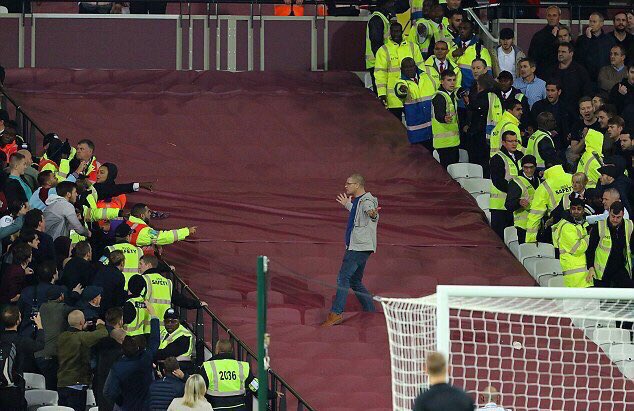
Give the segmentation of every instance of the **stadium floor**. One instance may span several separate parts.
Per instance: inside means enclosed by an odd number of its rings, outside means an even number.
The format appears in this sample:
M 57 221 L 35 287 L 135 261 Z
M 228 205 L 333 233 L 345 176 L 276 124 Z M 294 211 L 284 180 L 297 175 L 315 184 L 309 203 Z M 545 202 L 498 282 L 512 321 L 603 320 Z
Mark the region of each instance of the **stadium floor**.
M 155 222 L 160 229 L 197 224 L 198 232 L 191 241 L 168 247 L 167 256 L 187 282 L 235 332 L 253 347 L 255 340 L 255 271 L 257 255 L 269 255 L 272 288 L 269 330 L 272 336 L 271 365 L 318 410 L 387 410 L 392 405 L 387 334 L 383 314 L 364 314 L 352 296 L 348 300 L 346 323 L 328 330 L 317 327 L 329 310 L 341 257 L 347 214 L 334 200 L 350 172 L 365 174 L 368 190 L 379 198 L 381 209 L 378 252 L 369 259 L 365 276 L 366 287 L 376 294 L 388 296 L 423 296 L 434 292 L 436 284 L 535 285 L 531 278 L 491 231 L 473 198 L 459 187 L 422 147 L 410 147 L 396 119 L 379 105 L 351 73 L 266 72 L 259 73 L 26 69 L 7 72 L 7 88 L 46 132 L 53 131 L 74 142 L 87 137 L 95 140 L 98 160 L 115 162 L 120 170 L 118 182 L 155 180 L 156 193 L 131 195 L 130 202 L 145 201 L 153 208 L 172 213 L 169 219 Z

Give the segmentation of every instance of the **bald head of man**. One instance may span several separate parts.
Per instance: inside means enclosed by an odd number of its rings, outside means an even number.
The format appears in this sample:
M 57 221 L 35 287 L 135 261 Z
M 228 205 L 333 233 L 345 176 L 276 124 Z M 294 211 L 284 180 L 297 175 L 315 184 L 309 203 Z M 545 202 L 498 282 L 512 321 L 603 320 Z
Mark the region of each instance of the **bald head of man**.
M 83 330 L 85 322 L 85 318 L 83 312 L 79 310 L 73 310 L 75 311 L 71 311 L 68 315 L 68 322 L 70 326 L 79 330 Z

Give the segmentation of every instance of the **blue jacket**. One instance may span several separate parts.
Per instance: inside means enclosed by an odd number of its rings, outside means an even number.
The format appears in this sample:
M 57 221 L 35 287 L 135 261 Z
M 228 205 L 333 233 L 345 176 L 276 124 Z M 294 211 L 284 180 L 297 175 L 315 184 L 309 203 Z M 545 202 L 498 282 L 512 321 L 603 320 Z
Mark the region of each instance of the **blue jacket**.
M 164 379 L 154 381 L 150 387 L 149 396 L 150 400 L 149 407 L 151 411 L 166 411 L 174 398 L 178 398 L 183 397 L 185 384 L 183 381 L 172 375 L 167 375 Z
M 146 349 L 131 357 L 124 356 L 113 365 L 105 383 L 103 392 L 105 397 L 117 404 L 122 411 L 149 411 L 149 390 L 154 378 L 153 375 L 153 358 L 158 350 L 160 342 L 160 327 L 158 318 L 153 317 L 150 324 L 151 330 Z

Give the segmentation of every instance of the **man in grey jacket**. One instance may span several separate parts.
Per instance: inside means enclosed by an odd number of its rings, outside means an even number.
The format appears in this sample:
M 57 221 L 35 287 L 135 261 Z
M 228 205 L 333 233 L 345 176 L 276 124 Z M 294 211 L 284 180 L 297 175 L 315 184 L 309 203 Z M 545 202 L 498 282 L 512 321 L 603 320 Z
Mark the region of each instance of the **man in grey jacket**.
M 337 201 L 350 212 L 345 236 L 346 250 L 337 281 L 337 292 L 331 310 L 326 320 L 321 325 L 325 327 L 340 324 L 343 320 L 343 315 L 349 288 L 353 290 L 362 306 L 364 311 L 375 311 L 372 296 L 362 283 L 365 266 L 371 253 L 376 251 L 377 238 L 378 212 L 378 199 L 370 193 L 365 191 L 365 178 L 359 174 L 352 174 L 345 183 L 346 194 L 338 194 Z
M 90 237 L 90 231 L 78 220 L 75 210 L 74 204 L 77 199 L 77 187 L 75 183 L 68 181 L 63 181 L 57 185 L 57 195 L 50 195 L 46 202 L 46 208 L 43 213 L 45 221 L 46 231 L 54 240 L 61 236 L 69 236 L 71 228 L 79 234 L 85 236 Z

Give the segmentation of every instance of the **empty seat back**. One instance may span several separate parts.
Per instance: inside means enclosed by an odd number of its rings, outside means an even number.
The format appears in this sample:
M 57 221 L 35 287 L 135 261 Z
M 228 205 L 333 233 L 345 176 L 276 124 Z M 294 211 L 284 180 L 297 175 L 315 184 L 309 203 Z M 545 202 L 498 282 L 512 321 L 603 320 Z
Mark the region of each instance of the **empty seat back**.
M 452 178 L 472 178 L 476 177 L 483 178 L 483 167 L 477 164 L 467 163 L 456 163 L 454 164 L 450 164 L 447 168 L 448 172 Z

